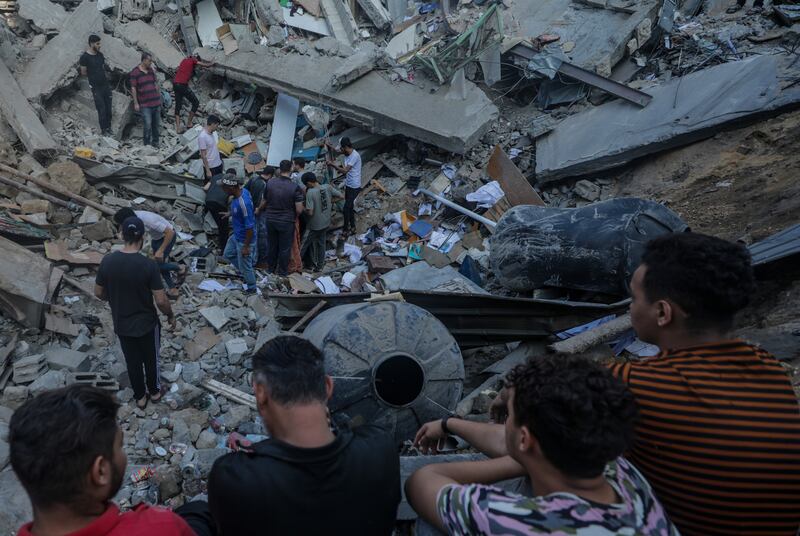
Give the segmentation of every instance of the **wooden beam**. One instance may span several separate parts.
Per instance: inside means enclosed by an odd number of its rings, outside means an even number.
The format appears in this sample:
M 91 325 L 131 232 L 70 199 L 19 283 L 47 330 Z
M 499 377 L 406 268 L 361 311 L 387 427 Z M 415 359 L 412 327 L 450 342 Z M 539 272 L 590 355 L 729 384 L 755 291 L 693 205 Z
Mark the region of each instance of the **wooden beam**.
M 301 327 L 309 320 L 315 316 L 319 311 L 327 305 L 327 303 L 325 300 L 321 300 L 310 310 L 293 326 L 288 331 L 288 333 L 294 333 Z

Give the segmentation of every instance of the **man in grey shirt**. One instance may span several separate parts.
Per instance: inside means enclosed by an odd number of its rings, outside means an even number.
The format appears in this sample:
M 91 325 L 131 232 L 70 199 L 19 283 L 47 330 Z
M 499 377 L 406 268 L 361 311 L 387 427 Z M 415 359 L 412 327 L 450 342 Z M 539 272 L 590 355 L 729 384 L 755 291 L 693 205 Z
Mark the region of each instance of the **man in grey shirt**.
M 326 232 L 331 223 L 332 197 L 343 197 L 341 192 L 328 184 L 319 184 L 315 174 L 311 172 L 307 172 L 302 175 L 301 179 L 306 188 L 306 205 L 305 212 L 308 217 L 306 229 L 301 248 L 301 259 L 308 251 L 311 263 L 311 268 L 315 271 L 320 271 L 324 268 L 325 260 Z

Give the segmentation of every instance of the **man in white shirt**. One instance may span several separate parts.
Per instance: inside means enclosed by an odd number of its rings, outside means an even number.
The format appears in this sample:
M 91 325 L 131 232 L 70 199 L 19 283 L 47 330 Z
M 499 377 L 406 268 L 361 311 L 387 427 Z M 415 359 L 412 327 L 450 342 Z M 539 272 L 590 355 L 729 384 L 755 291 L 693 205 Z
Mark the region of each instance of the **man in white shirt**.
M 351 140 L 347 137 L 343 137 L 340 142 L 340 147 L 337 149 L 326 141 L 326 146 L 333 151 L 342 152 L 345 156 L 343 166 L 330 159 L 327 163 L 328 166 L 346 174 L 345 179 L 345 202 L 343 210 L 344 220 L 344 232 L 352 234 L 356 232 L 354 203 L 361 189 L 361 170 L 362 164 L 360 155 L 353 147 Z
M 207 124 L 203 129 L 198 137 L 198 146 L 203 163 L 205 176 L 204 183 L 210 181 L 213 176 L 223 173 L 223 164 L 214 134 L 220 123 L 220 119 L 216 116 L 212 114 L 207 117 Z
M 178 286 L 185 276 L 187 269 L 185 265 L 180 265 L 174 262 L 170 262 L 170 254 L 176 242 L 177 234 L 170 222 L 160 215 L 153 212 L 141 210 L 134 210 L 126 206 L 115 213 L 113 220 L 120 226 L 128 217 L 137 217 L 142 221 L 147 232 L 151 239 L 151 244 L 154 259 L 157 263 L 167 288 L 167 295 L 174 300 L 179 296 Z M 177 280 L 172 276 L 173 271 L 179 275 Z

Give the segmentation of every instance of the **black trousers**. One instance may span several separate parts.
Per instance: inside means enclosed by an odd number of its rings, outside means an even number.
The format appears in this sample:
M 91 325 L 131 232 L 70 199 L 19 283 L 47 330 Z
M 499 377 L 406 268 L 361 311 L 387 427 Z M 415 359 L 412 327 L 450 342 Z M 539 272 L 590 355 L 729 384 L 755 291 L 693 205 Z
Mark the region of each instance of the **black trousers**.
M 97 112 L 100 129 L 104 132 L 111 129 L 112 107 L 112 94 L 110 86 L 106 85 L 107 86 L 96 87 L 98 88 L 92 87 L 92 92 Z
M 345 230 L 351 229 L 355 229 L 355 213 L 354 206 L 355 200 L 362 188 L 353 188 L 345 186 L 345 201 L 343 209 L 344 223 Z
M 316 271 L 321 271 L 325 263 L 325 250 L 327 229 L 315 230 L 308 229 L 304 236 L 301 247 L 301 258 L 305 257 L 307 253 L 309 258 L 311 267 Z
M 276 272 L 282 276 L 288 275 L 288 269 L 294 237 L 295 226 L 294 222 L 288 222 L 270 221 L 268 218 L 267 223 L 267 245 L 268 249 L 267 262 L 270 271 Z
M 227 208 L 209 202 L 206 207 L 214 220 L 218 228 L 220 255 L 223 252 L 229 236 L 229 227 L 228 218 L 221 217 L 221 214 L 227 212 Z
M 148 333 L 139 337 L 119 336 L 120 343 L 126 362 L 129 377 L 135 400 L 141 399 L 146 393 L 155 394 L 159 392 L 160 386 L 159 356 L 160 352 L 160 326 L 156 325 L 154 329 Z
M 184 98 L 192 104 L 191 110 L 192 114 L 196 112 L 199 106 L 199 101 L 193 91 L 189 88 L 188 84 L 183 84 L 175 83 L 173 85 L 175 97 L 175 115 L 179 116 L 183 106 Z

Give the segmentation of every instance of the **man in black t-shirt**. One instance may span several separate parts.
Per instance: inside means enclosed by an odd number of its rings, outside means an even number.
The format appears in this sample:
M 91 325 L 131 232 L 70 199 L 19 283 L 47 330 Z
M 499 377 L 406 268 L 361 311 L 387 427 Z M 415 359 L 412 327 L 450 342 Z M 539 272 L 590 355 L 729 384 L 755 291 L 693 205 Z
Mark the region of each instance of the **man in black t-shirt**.
M 267 534 L 274 535 L 312 535 L 329 534 L 390 535 L 393 531 L 400 494 L 399 457 L 393 437 L 377 426 L 363 425 L 353 430 L 332 431 L 327 413 L 327 402 L 333 391 L 333 381 L 325 372 L 323 354 L 307 340 L 294 336 L 278 336 L 269 341 L 253 355 L 253 384 L 258 411 L 272 437 L 217 459 L 208 478 L 208 495 L 210 511 L 201 509 L 202 503 L 191 503 L 177 510 L 199 536 L 218 534 L 231 535 Z
M 110 304 L 115 332 L 119 338 L 137 406 L 144 408 L 147 403 L 147 392 L 155 403 L 161 398 L 159 376 L 160 324 L 154 303 L 167 318 L 171 327 L 175 328 L 175 319 L 165 292 L 159 268 L 155 261 L 140 254 L 145 231 L 143 222 L 137 217 L 129 217 L 122 223 L 121 234 L 125 244 L 122 250 L 107 254 L 100 264 L 96 278 L 95 295 L 102 300 L 107 300 Z
M 100 52 L 101 40 L 98 35 L 93 34 L 88 37 L 88 48 L 81 56 L 79 61 L 81 76 L 87 76 L 92 92 L 97 111 L 100 128 L 103 135 L 111 137 L 112 99 L 112 92 L 105 73 L 105 56 Z

